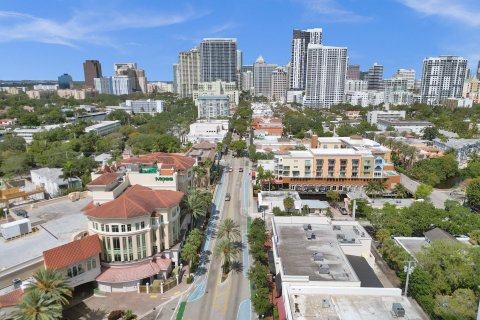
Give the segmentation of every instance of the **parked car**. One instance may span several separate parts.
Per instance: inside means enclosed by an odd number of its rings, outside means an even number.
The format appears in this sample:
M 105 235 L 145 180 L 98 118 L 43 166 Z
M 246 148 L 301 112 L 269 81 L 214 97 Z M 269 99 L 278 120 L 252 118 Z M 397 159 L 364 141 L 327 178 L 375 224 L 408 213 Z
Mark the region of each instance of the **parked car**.
M 25 218 L 28 218 L 28 214 L 26 210 L 22 209 L 14 209 L 13 211 L 17 216 Z
M 233 167 L 229 167 L 229 172 L 233 172 Z
M 342 215 L 348 215 L 348 213 L 346 209 L 347 208 L 340 208 L 340 211 Z
M 243 172 L 244 170 L 241 166 L 239 169 L 239 172 Z
M 225 197 L 225 201 L 230 201 L 231 197 L 229 193 L 226 193 Z

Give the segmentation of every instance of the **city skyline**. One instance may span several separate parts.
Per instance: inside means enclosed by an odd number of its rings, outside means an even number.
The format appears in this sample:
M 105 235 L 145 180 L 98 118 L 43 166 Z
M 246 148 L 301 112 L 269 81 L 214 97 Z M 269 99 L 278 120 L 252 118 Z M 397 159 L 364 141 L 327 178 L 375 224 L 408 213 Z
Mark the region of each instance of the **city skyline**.
M 88 59 L 100 60 L 106 76 L 113 75 L 113 64 L 117 62 L 136 62 L 148 72 L 149 80 L 173 80 L 172 65 L 177 62 L 178 53 L 199 45 L 202 38 L 227 37 L 238 38 L 238 47 L 243 53 L 244 64 L 252 64 L 260 54 L 270 63 L 284 65 L 289 62 L 291 53 L 291 35 L 293 29 L 324 28 L 324 45 L 348 47 L 349 53 L 349 63 L 359 64 L 364 72 L 375 62 L 384 65 L 384 77 L 389 78 L 399 68 L 415 69 L 420 76 L 423 58 L 442 55 L 461 55 L 469 61 L 469 67 L 475 70 L 480 54 L 477 36 L 480 23 L 477 18 L 480 6 L 472 1 L 432 0 L 428 1 L 406 0 L 393 0 L 380 3 L 351 1 L 317 0 L 313 1 L 299 0 L 267 0 L 259 2 L 247 0 L 240 3 L 217 3 L 213 1 L 162 3 L 162 6 L 146 1 L 139 1 L 133 10 L 127 9 L 124 1 L 99 3 L 88 1 L 73 5 L 66 5 L 58 1 L 48 1 L 50 5 L 41 4 L 30 1 L 23 3 L 4 3 L 0 11 L 0 29 L 2 33 L 2 60 L 10 62 L 4 64 L 0 78 L 4 80 L 40 79 L 53 80 L 63 73 L 70 73 L 75 81 L 83 81 L 82 63 Z M 425 32 L 424 36 L 415 36 L 419 32 Z

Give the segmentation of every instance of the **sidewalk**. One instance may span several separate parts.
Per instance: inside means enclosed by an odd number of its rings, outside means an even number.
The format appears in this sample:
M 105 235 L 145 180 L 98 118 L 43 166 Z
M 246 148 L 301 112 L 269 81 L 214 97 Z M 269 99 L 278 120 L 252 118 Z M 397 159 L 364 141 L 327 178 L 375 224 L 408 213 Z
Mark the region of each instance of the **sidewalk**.
M 104 320 L 112 310 L 122 309 L 123 310 L 131 310 L 141 318 L 145 316 L 153 311 L 158 309 L 160 305 L 167 302 L 174 297 L 179 296 L 188 290 L 192 284 L 186 284 L 186 272 L 181 283 L 177 286 L 167 291 L 163 294 L 157 293 L 146 294 L 146 293 L 129 292 L 107 293 L 105 297 L 97 297 L 93 296 L 86 299 L 71 307 L 64 312 L 66 319 L 93 320 Z

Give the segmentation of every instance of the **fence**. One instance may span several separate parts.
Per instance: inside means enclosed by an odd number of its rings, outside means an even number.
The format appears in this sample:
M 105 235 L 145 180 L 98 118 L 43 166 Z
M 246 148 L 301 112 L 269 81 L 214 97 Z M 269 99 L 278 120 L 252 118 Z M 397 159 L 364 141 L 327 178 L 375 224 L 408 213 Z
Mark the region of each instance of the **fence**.
M 163 288 L 160 280 L 154 280 L 153 284 L 146 286 L 148 285 L 140 285 L 139 288 L 139 292 L 142 293 L 164 293 L 169 290 L 177 286 L 177 282 L 176 277 L 172 277 L 163 282 Z M 181 281 L 181 275 L 178 280 Z

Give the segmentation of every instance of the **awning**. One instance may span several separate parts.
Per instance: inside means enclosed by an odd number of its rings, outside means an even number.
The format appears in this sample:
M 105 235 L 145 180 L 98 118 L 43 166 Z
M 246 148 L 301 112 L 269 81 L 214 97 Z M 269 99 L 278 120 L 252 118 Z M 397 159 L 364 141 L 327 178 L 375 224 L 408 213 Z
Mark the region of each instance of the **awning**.
M 114 266 L 102 268 L 102 272 L 98 277 L 97 275 L 96 281 L 100 282 L 111 283 L 121 283 L 135 281 L 150 277 L 160 273 L 162 271 L 168 271 L 171 265 L 172 261 L 171 259 L 161 258 L 157 258 L 152 261 L 143 262 L 129 266 L 124 266 L 118 267 Z

